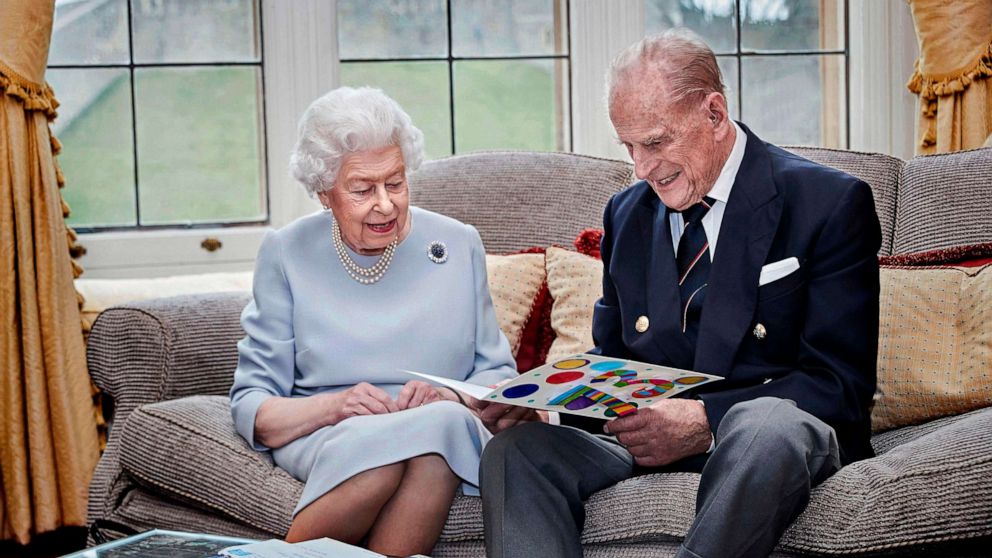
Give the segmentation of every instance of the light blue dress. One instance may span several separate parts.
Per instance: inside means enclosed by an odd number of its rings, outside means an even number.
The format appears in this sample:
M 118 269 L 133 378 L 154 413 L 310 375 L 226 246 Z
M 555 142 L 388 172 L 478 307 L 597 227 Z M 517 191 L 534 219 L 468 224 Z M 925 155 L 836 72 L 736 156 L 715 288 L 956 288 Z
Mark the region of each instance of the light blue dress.
M 270 396 L 303 397 L 319 393 L 341 391 L 363 381 L 379 386 L 395 398 L 405 383 L 416 378 L 399 371 L 406 368 L 487 386 L 517 375 L 509 344 L 498 325 L 488 287 L 482 241 L 473 226 L 411 206 L 411 230 L 397 247 L 389 270 L 378 283 L 363 286 L 349 277 L 337 256 L 331 238 L 332 215 L 328 210 L 307 216 L 265 236 L 256 261 L 252 302 L 244 309 L 241 320 L 247 336 L 238 344 L 239 359 L 230 398 L 235 428 L 257 451 L 269 450 L 253 438 L 257 408 Z M 274 462 L 306 485 L 293 515 L 339 484 L 360 472 L 426 454 L 440 454 L 463 481 L 464 492 L 477 495 L 479 458 L 490 435 L 477 418 L 461 404 L 445 401 L 391 414 L 351 417 L 272 450 Z M 428 246 L 435 240 L 447 246 L 447 262 L 435 263 L 428 256 Z M 369 266 L 378 258 L 350 254 L 358 264 Z

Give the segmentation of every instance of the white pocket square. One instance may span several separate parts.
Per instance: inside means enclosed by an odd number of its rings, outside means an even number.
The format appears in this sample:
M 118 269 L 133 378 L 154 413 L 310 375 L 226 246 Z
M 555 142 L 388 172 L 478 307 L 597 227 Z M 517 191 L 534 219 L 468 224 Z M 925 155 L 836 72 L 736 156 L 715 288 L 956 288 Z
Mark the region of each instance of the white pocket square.
M 763 266 L 760 273 L 758 287 L 762 286 L 780 279 L 798 270 L 800 266 L 798 259 L 795 257 L 791 257 L 779 261 L 767 264 Z

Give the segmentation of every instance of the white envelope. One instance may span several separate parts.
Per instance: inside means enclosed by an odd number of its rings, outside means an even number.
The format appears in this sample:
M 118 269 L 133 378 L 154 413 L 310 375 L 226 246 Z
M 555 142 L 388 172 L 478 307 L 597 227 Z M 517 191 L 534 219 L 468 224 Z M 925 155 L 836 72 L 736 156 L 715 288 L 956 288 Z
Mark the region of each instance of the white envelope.
M 791 257 L 782 260 L 764 265 L 761 269 L 758 286 L 763 286 L 782 278 L 798 270 L 800 267 L 799 260 L 795 257 Z

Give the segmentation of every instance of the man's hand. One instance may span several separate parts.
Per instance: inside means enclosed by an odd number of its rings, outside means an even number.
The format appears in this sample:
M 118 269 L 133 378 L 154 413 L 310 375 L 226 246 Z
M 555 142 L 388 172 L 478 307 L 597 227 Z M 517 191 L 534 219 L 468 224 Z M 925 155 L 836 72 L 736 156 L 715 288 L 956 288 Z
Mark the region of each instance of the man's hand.
M 635 414 L 609 422 L 606 427 L 631 454 L 638 465 L 649 467 L 663 466 L 689 456 L 705 452 L 712 441 L 708 420 L 703 406 L 698 401 L 683 399 L 666 399 L 640 409 Z
M 425 382 L 417 380 L 412 380 L 405 384 L 398 395 L 396 401 L 396 405 L 399 410 L 403 410 L 416 407 L 441 400 L 441 396 L 437 389 Z

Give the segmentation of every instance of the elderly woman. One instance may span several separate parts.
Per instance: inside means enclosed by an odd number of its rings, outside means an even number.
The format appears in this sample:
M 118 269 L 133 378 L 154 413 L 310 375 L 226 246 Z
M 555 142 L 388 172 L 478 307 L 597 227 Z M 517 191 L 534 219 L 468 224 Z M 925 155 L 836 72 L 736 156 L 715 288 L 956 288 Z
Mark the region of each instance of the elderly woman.
M 490 434 L 454 391 L 436 388 L 403 373 L 402 369 L 417 370 L 488 386 L 516 375 L 508 341 L 499 329 L 488 289 L 483 244 L 474 227 L 409 205 L 407 170 L 416 170 L 423 158 L 423 136 L 399 105 L 377 89 L 341 87 L 316 100 L 303 115 L 291 164 L 293 174 L 326 208 L 266 235 L 258 252 L 252 300 L 241 315 L 246 336 L 239 344 L 239 361 L 230 397 L 236 430 L 258 451 L 270 451 L 275 463 L 306 484 L 286 539 L 296 541 L 326 536 L 395 556 L 430 552 L 442 529 L 452 500 L 461 483 L 470 494 L 478 481 L 479 456 Z

